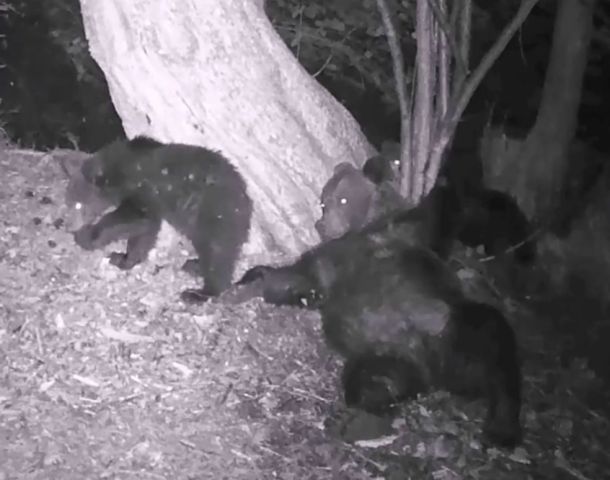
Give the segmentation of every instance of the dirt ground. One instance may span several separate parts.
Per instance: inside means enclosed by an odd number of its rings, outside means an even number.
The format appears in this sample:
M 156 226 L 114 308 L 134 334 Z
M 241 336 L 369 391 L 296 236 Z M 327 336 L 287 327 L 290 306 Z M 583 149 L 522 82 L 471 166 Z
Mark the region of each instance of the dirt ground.
M 338 386 L 339 359 L 323 344 L 317 312 L 268 306 L 235 290 L 199 308 L 180 303 L 179 292 L 198 283 L 179 270 L 191 248 L 174 239 L 159 247 L 145 264 L 123 273 L 107 263 L 106 252 L 86 252 L 77 247 L 65 226 L 70 215 L 62 201 L 66 183 L 54 158 L 37 152 L 0 151 L 0 464 L 0 480 L 25 479 L 299 479 L 592 479 L 610 478 L 610 431 L 608 419 L 597 406 L 609 403 L 593 374 L 577 358 L 565 365 L 560 364 L 553 339 L 548 333 L 530 331 L 531 315 L 522 305 L 512 305 L 509 314 L 522 340 L 525 379 L 523 418 L 525 437 L 523 445 L 511 452 L 484 447 L 479 441 L 484 405 L 437 392 L 409 403 L 395 419 L 378 419 L 344 409 Z

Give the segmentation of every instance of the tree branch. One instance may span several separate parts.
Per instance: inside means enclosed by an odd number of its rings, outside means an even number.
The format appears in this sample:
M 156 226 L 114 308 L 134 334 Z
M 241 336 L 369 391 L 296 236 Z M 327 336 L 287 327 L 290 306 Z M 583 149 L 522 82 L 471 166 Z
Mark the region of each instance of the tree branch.
M 426 188 L 426 182 L 424 174 L 428 165 L 433 139 L 433 132 L 435 108 L 434 101 L 437 84 L 436 77 L 438 62 L 437 54 L 438 48 L 433 32 L 435 21 L 428 0 L 417 0 L 416 15 L 417 54 L 416 61 L 417 75 L 415 107 L 413 116 L 414 128 L 413 140 L 414 146 L 414 154 L 412 159 L 415 166 L 409 191 L 409 199 L 414 204 L 418 203 Z
M 410 99 L 407 95 L 406 84 L 406 79 L 404 71 L 404 61 L 397 33 L 393 23 L 390 11 L 386 0 L 377 0 L 377 4 L 385 30 L 392 59 L 396 90 L 401 114 L 401 162 L 404 176 L 404 170 L 408 168 L 409 161 L 407 153 L 410 151 L 411 111 Z
M 448 37 L 443 29 L 439 28 L 438 22 L 436 22 L 436 30 L 438 37 L 437 42 L 439 67 L 438 72 L 439 98 L 437 106 L 434 125 L 433 126 L 434 132 L 438 130 L 440 122 L 447 112 L 449 107 L 451 76 L 451 63 L 448 50 Z M 440 10 L 443 15 L 447 15 L 447 0 L 438 0 Z M 434 182 L 431 182 L 426 179 L 423 193 L 427 193 L 433 186 Z M 432 160 L 432 154 L 428 159 Z M 434 133 L 433 137 L 433 141 L 436 136 Z M 426 171 L 430 168 L 426 166 Z
M 426 171 L 427 184 L 434 183 L 440 168 L 442 156 L 454 133 L 458 122 L 476 89 L 493 64 L 504 50 L 511 39 L 526 19 L 538 0 L 523 0 L 515 16 L 504 29 L 494 44 L 483 57 L 479 64 L 460 89 L 455 91 L 451 105 L 437 132 L 431 153 L 429 166 Z
M 441 26 L 441 28 L 436 28 L 439 36 L 438 43 L 439 73 L 439 109 L 440 117 L 443 118 L 448 109 L 449 95 L 450 97 L 449 85 L 451 76 L 450 65 L 450 61 L 447 50 L 448 43 L 450 42 L 449 37 L 449 33 Z M 447 0 L 438 0 L 439 4 L 438 6 L 440 15 L 436 18 L 445 18 L 447 14 Z
M 451 20 L 447 21 L 447 13 L 446 2 L 442 4 L 440 3 L 444 0 L 437 0 L 439 3 L 434 0 L 428 0 L 428 3 L 432 10 L 436 21 L 445 35 L 447 41 L 449 45 L 456 63 L 456 66 L 464 76 L 468 74 L 468 66 L 464 59 L 462 51 L 451 25 Z
M 540 0 L 523 0 L 519 9 L 512 20 L 505 28 L 494 44 L 483 57 L 477 67 L 470 76 L 459 92 L 454 92 L 456 101 L 452 103 L 456 106 L 448 112 L 445 122 L 444 133 L 456 125 L 474 93 L 484 77 L 500 55 L 504 50 L 516 32 L 524 22 L 533 8 Z
M 469 73 L 470 57 L 471 31 L 472 19 L 472 0 L 463 0 L 463 6 L 461 13 L 459 37 L 460 51 L 460 57 L 465 64 L 464 72 Z

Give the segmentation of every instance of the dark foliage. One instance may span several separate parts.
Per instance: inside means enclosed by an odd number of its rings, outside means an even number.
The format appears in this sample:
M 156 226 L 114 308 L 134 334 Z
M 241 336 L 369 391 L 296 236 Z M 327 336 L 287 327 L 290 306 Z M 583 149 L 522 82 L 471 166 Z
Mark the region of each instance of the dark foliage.
M 79 147 L 89 151 L 97 149 L 122 133 L 122 127 L 111 100 L 103 73 L 90 56 L 83 28 L 79 0 L 50 0 L 46 2 L 30 2 L 19 0 L 11 2 L 11 8 L 0 14 L 0 30 L 4 33 L 0 42 L 0 63 L 3 68 L 3 74 L 0 78 L 0 87 L 4 93 L 0 118 L 9 138 L 28 147 Z

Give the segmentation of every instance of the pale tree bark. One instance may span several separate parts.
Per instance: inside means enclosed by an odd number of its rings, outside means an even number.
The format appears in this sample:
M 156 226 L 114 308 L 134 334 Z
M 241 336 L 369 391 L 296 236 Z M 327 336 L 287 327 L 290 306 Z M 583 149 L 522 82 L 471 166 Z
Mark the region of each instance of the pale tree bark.
M 411 82 L 412 92 L 401 92 L 406 81 L 402 67 L 402 57 L 398 53 L 397 35 L 390 17 L 386 0 L 377 0 L 390 47 L 396 80 L 402 120 L 401 149 L 402 169 L 400 191 L 410 205 L 414 205 L 434 187 L 445 154 L 451 142 L 458 123 L 475 90 L 515 33 L 525 20 L 538 0 L 523 0 L 513 19 L 508 23 L 494 44 L 484 56 L 474 71 L 470 72 L 468 64 L 469 58 L 472 5 L 471 0 L 455 1 L 449 13 L 443 0 L 417 0 L 416 13 L 417 63 L 415 81 Z M 407 102 L 412 93 L 414 100 Z
M 411 157 L 414 167 L 414 174 L 411 179 L 409 191 L 409 198 L 413 204 L 417 204 L 426 192 L 426 182 L 425 173 L 428 162 L 433 135 L 434 117 L 435 111 L 434 104 L 435 96 L 439 93 L 437 81 L 438 51 L 433 32 L 434 27 L 432 11 L 428 1 L 419 0 L 416 4 L 416 34 L 417 42 L 415 100 L 413 105 L 415 113 L 413 120 L 413 148 Z
M 439 69 L 439 113 L 441 117 L 447 113 L 449 105 L 450 93 L 450 78 L 451 80 L 449 41 L 448 36 L 438 22 L 435 22 L 435 34 L 437 38 L 436 43 L 438 47 Z M 446 18 L 448 10 L 446 0 L 439 0 L 439 18 Z
M 473 8 L 472 4 L 472 0 L 456 0 L 452 5 L 452 9 L 450 15 L 450 22 L 448 27 L 445 31 L 449 39 L 453 38 L 452 49 L 454 57 L 455 65 L 452 78 L 452 91 L 456 92 L 461 89 L 467 77 L 470 73 L 470 54 L 471 46 L 472 12 Z M 451 32 L 455 32 L 454 36 Z
M 513 193 L 528 216 L 539 219 L 548 217 L 557 204 L 564 181 L 569 157 L 568 153 L 576 131 L 578 110 L 581 98 L 582 85 L 593 27 L 592 23 L 595 0 L 560 0 L 557 7 L 552 46 L 540 105 L 536 121 L 521 149 L 517 153 L 516 157 L 500 162 L 491 158 L 484 165 L 485 181 L 493 187 Z
M 411 132 L 412 128 L 411 121 L 411 100 L 408 95 L 407 84 L 407 77 L 404 70 L 404 59 L 400 45 L 399 35 L 393 22 L 390 8 L 386 0 L 377 0 L 377 5 L 385 31 L 392 58 L 392 64 L 394 76 L 395 86 L 401 114 L 401 122 L 400 139 L 401 145 L 400 158 L 402 167 L 401 192 L 403 195 L 409 191 L 409 183 L 412 175 L 411 168 L 411 143 L 412 137 Z
M 128 137 L 144 133 L 162 141 L 195 144 L 219 150 L 236 165 L 245 178 L 255 206 L 254 220 L 245 254 L 256 254 L 259 261 L 275 259 L 274 254 L 294 255 L 320 240 L 312 226 L 319 215 L 318 196 L 334 165 L 341 161 L 362 162 L 373 152 L 352 116 L 302 68 L 274 30 L 264 13 L 262 1 L 252 0 L 81 0 L 84 24 L 92 55 L 105 73 L 112 99 Z

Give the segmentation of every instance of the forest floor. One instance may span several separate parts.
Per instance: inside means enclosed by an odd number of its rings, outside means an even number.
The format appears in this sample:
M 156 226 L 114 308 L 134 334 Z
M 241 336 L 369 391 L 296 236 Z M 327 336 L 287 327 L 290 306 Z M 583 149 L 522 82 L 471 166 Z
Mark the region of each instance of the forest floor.
M 343 407 L 338 380 L 340 361 L 323 342 L 317 312 L 265 305 L 260 298 L 243 298 L 236 289 L 203 306 L 188 306 L 179 302 L 179 292 L 198 283 L 179 269 L 191 249 L 177 241 L 158 248 L 146 263 L 124 273 L 107 264 L 106 252 L 86 252 L 77 247 L 65 226 L 69 213 L 63 203 L 66 182 L 56 161 L 47 154 L 0 151 L 0 480 L 27 479 L 250 479 L 506 479 L 610 479 L 610 426 L 608 418 L 594 406 L 609 403 L 593 374 L 577 358 L 561 367 L 555 341 L 548 333 L 533 331 L 536 323 L 524 306 L 514 305 L 509 315 L 521 339 L 524 363 L 524 443 L 512 452 L 484 447 L 479 440 L 485 405 L 437 392 L 407 404 L 395 419 L 373 419 Z

